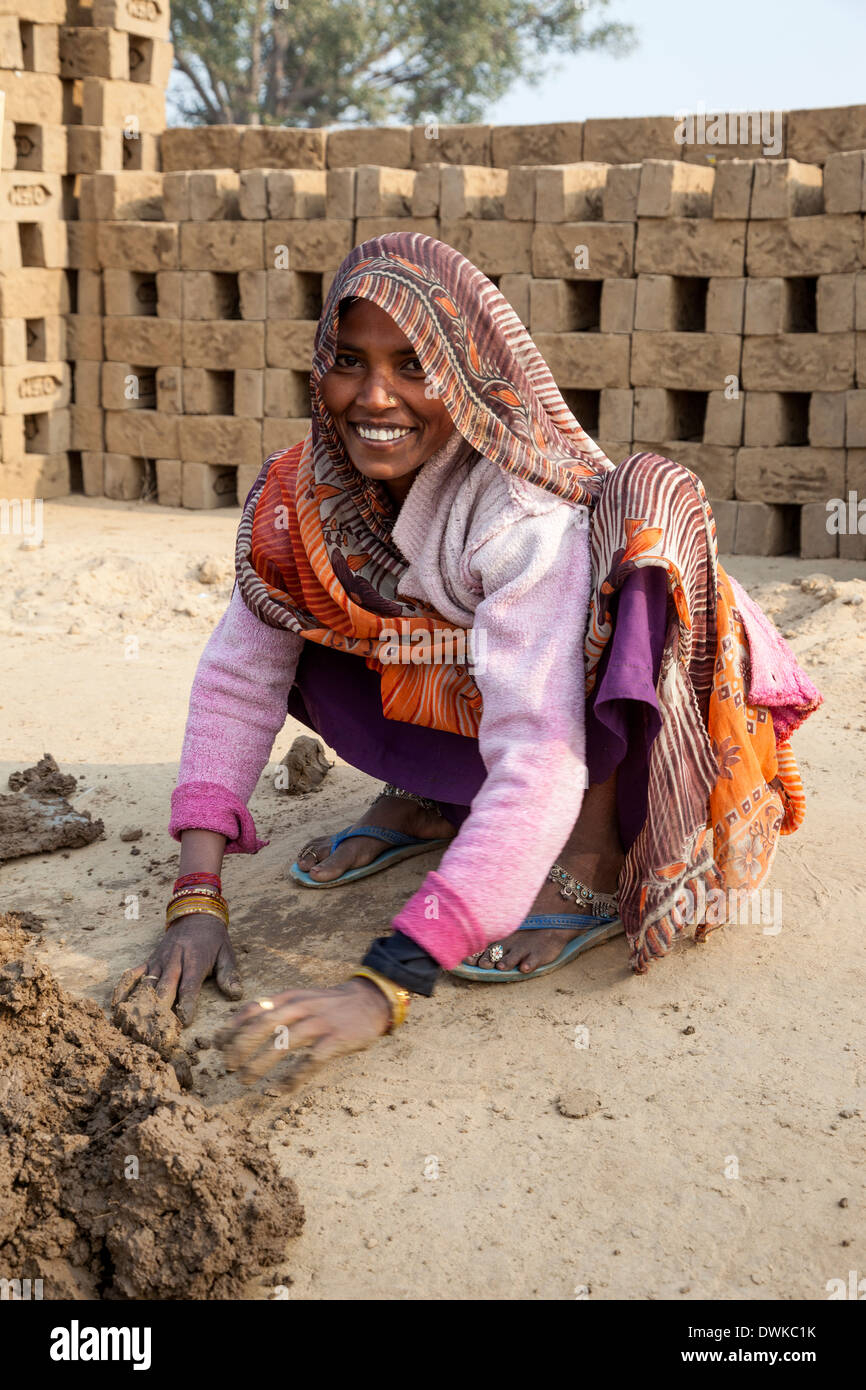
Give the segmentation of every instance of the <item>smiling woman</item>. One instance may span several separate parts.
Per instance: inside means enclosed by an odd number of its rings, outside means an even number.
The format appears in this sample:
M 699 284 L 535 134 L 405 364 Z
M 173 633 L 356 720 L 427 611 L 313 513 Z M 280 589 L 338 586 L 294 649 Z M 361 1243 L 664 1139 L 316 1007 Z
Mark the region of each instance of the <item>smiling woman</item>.
M 166 913 L 170 930 L 127 985 L 146 975 L 189 1023 L 202 980 L 211 973 L 231 998 L 240 995 L 220 874 L 223 854 L 262 849 L 247 804 L 288 711 L 320 734 L 348 762 L 386 783 L 365 813 L 344 830 L 299 846 L 291 877 L 302 890 L 338 890 L 413 854 L 445 852 L 344 985 L 267 996 L 239 1012 L 224 1040 L 228 1062 L 251 1081 L 281 1058 L 275 1032 L 312 1049 L 312 1064 L 366 1046 L 404 1021 L 411 994 L 430 995 L 441 970 L 489 984 L 524 981 L 560 968 L 610 937 L 625 935 L 631 967 L 641 973 L 692 925 L 701 940 L 713 922 L 688 918 L 697 885 L 758 888 L 768 872 L 779 835 L 800 825 L 804 799 L 788 736 L 821 699 L 777 633 L 718 563 L 712 514 L 698 477 L 661 455 L 640 453 L 615 466 L 574 419 L 530 336 L 498 289 L 455 249 L 417 232 L 379 236 L 353 249 L 334 277 L 317 330 L 310 379 L 311 427 L 303 442 L 267 459 L 245 503 L 236 546 L 237 587 L 196 671 L 169 829 L 181 843 L 181 872 Z M 414 652 L 439 652 L 456 627 L 484 641 L 484 662 L 466 663 L 466 644 L 448 644 L 454 660 L 393 661 L 395 630 Z
M 335 363 L 320 383 L 321 396 L 353 465 L 365 477 L 383 482 L 396 504 L 402 504 L 419 469 L 455 429 L 447 409 L 431 390 L 413 345 L 386 312 L 365 299 L 343 299 L 339 306 L 340 329 Z

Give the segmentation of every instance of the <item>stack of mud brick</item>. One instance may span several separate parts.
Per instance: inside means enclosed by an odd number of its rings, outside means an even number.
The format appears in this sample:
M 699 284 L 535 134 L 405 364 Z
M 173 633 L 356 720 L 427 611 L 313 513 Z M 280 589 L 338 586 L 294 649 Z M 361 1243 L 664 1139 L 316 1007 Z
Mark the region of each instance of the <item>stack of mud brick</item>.
M 49 124 L 33 127 L 43 160 L 55 146 L 43 131 L 56 130 L 65 161 L 56 173 L 57 245 L 45 231 L 52 217 L 35 195 L 17 195 L 25 226 L 17 241 L 27 274 L 56 279 L 15 281 L 16 265 L 3 263 L 3 316 L 30 322 L 38 288 L 44 339 L 58 388 L 39 457 L 73 460 L 71 488 L 119 499 L 154 498 L 165 505 L 204 508 L 242 502 L 265 456 L 300 439 L 308 427 L 310 358 L 318 317 L 334 273 L 351 247 L 385 230 L 417 230 L 438 237 L 467 255 L 500 287 L 534 338 L 574 414 L 614 460 L 648 447 L 680 460 L 702 478 L 714 510 L 723 552 L 866 557 L 866 537 L 828 530 L 827 502 L 866 493 L 866 252 L 864 248 L 866 107 L 778 113 L 772 135 L 755 125 L 721 145 L 682 140 L 682 123 L 671 116 L 530 126 L 427 126 L 329 130 L 226 126 L 160 131 L 170 53 L 163 0 L 95 0 L 59 32 L 60 71 L 20 74 L 57 87 Z M 51 24 L 43 18 L 16 22 L 20 40 Z M 25 135 L 22 97 L 17 95 L 12 142 Z M 53 188 L 48 165 L 39 164 L 40 199 Z M 3 338 L 13 354 L 21 328 Z M 17 0 L 36 9 L 60 0 Z M 4 357 L 4 370 L 25 365 Z
M 78 221 L 81 177 L 95 170 L 158 169 L 158 137 L 165 125 L 165 90 L 172 64 L 166 0 L 0 0 L 0 105 L 3 109 L 0 161 L 0 493 L 5 497 L 58 497 L 80 487 L 80 450 L 103 448 L 99 377 L 102 351 L 101 277 L 89 228 Z
M 308 382 L 315 329 L 321 309 L 325 266 L 333 271 L 352 247 L 353 220 L 327 220 L 323 131 L 277 131 L 276 136 L 290 136 L 292 169 L 168 169 L 162 174 L 98 174 L 82 182 L 83 214 L 93 218 L 104 296 L 102 390 L 104 453 L 83 455 L 84 491 L 122 499 L 154 494 L 162 504 L 199 508 L 233 505 L 244 497 L 266 454 L 296 442 L 306 431 L 310 414 Z M 220 130 L 175 132 L 209 144 L 227 134 Z M 251 128 L 244 133 L 249 147 L 269 133 Z M 303 168 L 308 152 L 320 167 Z
M 866 559 L 866 538 L 855 530 L 839 535 L 828 529 L 828 502 L 862 490 L 866 481 L 866 257 L 864 253 L 864 155 L 858 152 L 827 153 L 810 145 L 808 123 L 788 120 L 788 143 L 801 157 L 720 160 L 714 167 L 644 163 L 638 185 L 634 315 L 631 342 L 631 396 L 622 395 L 624 410 L 632 409 L 632 448 L 657 447 L 700 475 L 712 501 L 722 551 L 773 555 L 797 548 L 803 556 Z
M 224 126 L 166 131 L 160 142 L 163 174 L 100 174 L 82 182 L 82 216 L 92 218 L 104 293 L 103 452 L 85 455 L 85 490 L 122 498 L 153 494 L 167 506 L 210 507 L 242 501 L 265 456 L 302 438 L 309 421 L 308 374 L 317 319 L 334 272 L 351 247 L 385 230 L 418 230 L 442 239 L 467 255 L 499 286 L 533 336 L 574 414 L 616 462 L 637 449 L 654 449 L 687 464 L 705 482 L 724 552 L 864 556 L 864 537 L 827 531 L 827 500 L 866 488 L 866 257 L 864 247 L 866 109 L 788 113 L 771 156 L 765 155 L 760 137 L 719 147 L 678 142 L 675 119 L 605 120 L 532 127 L 436 126 L 324 131 Z

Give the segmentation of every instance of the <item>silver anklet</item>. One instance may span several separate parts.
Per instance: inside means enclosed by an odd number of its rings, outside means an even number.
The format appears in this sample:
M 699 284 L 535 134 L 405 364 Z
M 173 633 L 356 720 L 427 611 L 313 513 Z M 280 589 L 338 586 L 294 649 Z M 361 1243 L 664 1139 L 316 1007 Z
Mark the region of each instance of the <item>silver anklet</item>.
M 560 896 L 564 899 L 572 898 L 582 906 L 590 916 L 618 916 L 619 911 L 616 896 L 597 893 L 579 881 L 556 862 L 547 875 L 548 880 L 560 885 Z
M 403 789 L 398 788 L 393 784 L 385 783 L 381 795 L 406 798 L 414 801 L 427 811 L 441 815 L 439 804 L 435 801 Z

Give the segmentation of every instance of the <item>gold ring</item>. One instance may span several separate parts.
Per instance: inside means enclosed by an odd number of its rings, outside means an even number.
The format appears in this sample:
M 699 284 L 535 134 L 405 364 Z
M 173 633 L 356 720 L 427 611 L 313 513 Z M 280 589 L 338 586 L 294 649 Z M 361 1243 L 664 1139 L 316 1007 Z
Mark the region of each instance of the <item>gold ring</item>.
M 273 1010 L 275 1006 L 274 1002 L 268 998 L 264 998 L 256 1001 L 257 1005 L 264 1011 Z

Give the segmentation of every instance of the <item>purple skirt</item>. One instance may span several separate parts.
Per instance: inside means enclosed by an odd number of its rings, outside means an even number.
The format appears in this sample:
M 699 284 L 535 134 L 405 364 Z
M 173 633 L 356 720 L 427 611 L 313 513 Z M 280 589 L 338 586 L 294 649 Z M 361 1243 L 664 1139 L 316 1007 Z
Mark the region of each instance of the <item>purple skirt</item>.
M 379 676 L 359 658 L 309 641 L 304 646 L 288 702 L 288 713 L 318 734 L 346 762 L 376 778 L 438 801 L 446 818 L 458 827 L 469 813 L 471 803 L 487 775 L 475 738 L 387 719 L 382 712 Z M 618 768 L 617 805 L 620 833 L 624 848 L 629 849 L 646 819 L 649 751 L 662 723 L 655 693 L 667 627 L 667 579 L 661 567 L 649 566 L 633 572 L 611 600 L 614 628 L 599 666 L 599 678 L 586 706 L 586 744 L 590 784 L 606 781 Z

